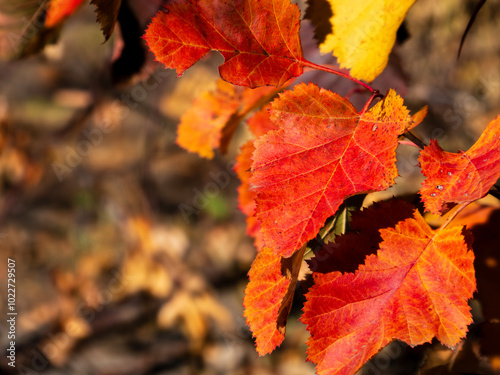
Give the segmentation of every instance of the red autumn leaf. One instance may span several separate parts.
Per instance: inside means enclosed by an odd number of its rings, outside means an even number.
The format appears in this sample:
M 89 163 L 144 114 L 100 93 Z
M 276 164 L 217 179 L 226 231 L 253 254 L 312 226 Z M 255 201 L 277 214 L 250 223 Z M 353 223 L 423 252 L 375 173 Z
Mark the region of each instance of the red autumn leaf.
M 245 310 L 244 315 L 252 333 L 256 340 L 256 348 L 259 355 L 264 355 L 273 351 L 284 340 L 286 321 L 288 317 L 293 300 L 293 296 L 301 265 L 305 247 L 299 250 L 291 258 L 285 259 L 274 254 L 272 249 L 264 248 L 258 253 L 252 265 L 248 275 L 250 280 L 245 291 L 244 304 Z
M 303 60 L 299 36 L 300 14 L 297 4 L 291 4 L 289 0 L 248 1 L 238 0 L 229 2 L 224 0 L 188 0 L 169 3 L 164 11 L 160 11 L 153 19 L 144 36 L 157 61 L 162 62 L 168 68 L 176 69 L 179 76 L 210 51 L 217 50 L 223 55 L 225 62 L 218 68 L 221 78 L 234 84 L 252 87 L 271 85 L 281 87 L 288 79 L 301 75 L 303 70 L 302 64 Z
M 352 374 L 383 347 L 396 338 L 413 346 L 429 342 L 435 337 L 445 345 L 451 347 L 455 346 L 466 333 L 467 327 L 472 321 L 468 301 L 476 288 L 473 264 L 474 257 L 462 234 L 462 227 L 443 228 L 435 231 L 431 229 L 416 209 L 413 217 L 398 223 L 395 228 L 381 229 L 382 242 L 376 255 L 369 256 L 356 272 L 343 274 L 339 272 L 313 274 L 315 284 L 308 293 L 302 319 L 311 335 L 308 341 L 308 359 L 317 364 L 317 374 Z
M 398 144 L 398 138 L 413 121 L 401 98 L 391 90 L 386 97 L 367 112 L 361 114 L 345 98 L 311 84 L 300 84 L 291 91 L 284 92 L 272 103 L 271 119 L 279 128 L 257 139 L 255 145 L 253 172 L 250 183 L 257 195 L 256 215 L 260 221 L 265 245 L 274 249 L 277 254 L 287 257 L 316 235 L 328 217 L 332 216 L 345 198 L 360 193 L 384 190 L 392 185 L 397 174 L 395 150 Z
M 239 87 L 218 79 L 216 90 L 202 93 L 194 102 L 192 106 L 182 115 L 177 134 L 177 144 L 189 151 L 198 153 L 202 157 L 211 158 L 215 155 L 213 150 L 220 147 L 222 152 L 227 151 L 227 147 L 240 121 L 252 110 L 275 95 L 280 90 L 273 87 L 263 87 L 252 89 Z
M 444 151 L 435 140 L 431 141 L 430 145 L 421 152 L 419 159 L 423 174 L 428 178 L 423 182 L 420 192 L 427 211 L 438 214 L 444 210 L 446 203 L 460 203 L 471 202 L 483 197 L 500 177 L 500 116 L 490 123 L 476 143 L 466 152 L 452 153 Z
M 84 0 L 52 0 L 48 2 L 45 20 L 45 25 L 48 29 L 55 26 L 76 11 L 76 10 Z

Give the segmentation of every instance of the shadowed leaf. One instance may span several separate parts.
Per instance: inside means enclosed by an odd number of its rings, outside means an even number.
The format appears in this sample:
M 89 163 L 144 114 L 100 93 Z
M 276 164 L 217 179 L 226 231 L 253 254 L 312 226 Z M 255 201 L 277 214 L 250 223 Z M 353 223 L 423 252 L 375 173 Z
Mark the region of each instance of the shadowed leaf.
M 91 0 L 91 4 L 95 5 L 96 8 L 97 20 L 99 22 L 106 41 L 109 39 L 113 31 L 118 18 L 119 13 L 122 0 Z

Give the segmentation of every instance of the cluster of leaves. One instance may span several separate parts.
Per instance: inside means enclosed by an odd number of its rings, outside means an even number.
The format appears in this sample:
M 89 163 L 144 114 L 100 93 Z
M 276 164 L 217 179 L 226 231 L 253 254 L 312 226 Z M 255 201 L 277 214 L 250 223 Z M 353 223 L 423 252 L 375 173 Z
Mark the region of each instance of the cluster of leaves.
M 300 10 L 288 0 L 230 1 L 222 0 L 174 0 L 158 13 L 149 25 L 144 38 L 157 60 L 180 75 L 212 50 L 219 51 L 226 61 L 219 67 L 220 78 L 215 91 L 203 94 L 183 117 L 178 132 L 178 144 L 209 159 L 217 148 L 225 151 L 238 125 L 244 118 L 255 139 L 242 146 L 235 168 L 242 182 L 239 192 L 240 208 L 247 216 L 247 233 L 254 237 L 258 253 L 252 265 L 244 300 L 245 316 L 255 338 L 257 351 L 262 355 L 272 352 L 284 339 L 286 322 L 299 276 L 315 240 L 319 245 L 307 262 L 314 283 L 307 293 L 302 320 L 310 333 L 308 359 L 315 363 L 319 374 L 352 374 L 383 347 L 397 338 L 413 346 L 437 339 L 446 346 L 455 347 L 465 335 L 472 319 L 468 302 L 476 288 L 471 239 L 464 227 L 450 225 L 453 218 L 468 204 L 486 195 L 500 176 L 500 117 L 490 123 L 474 146 L 466 152 L 448 153 L 434 141 L 421 149 L 419 160 L 425 180 L 419 192 L 426 211 L 448 217 L 440 228 L 432 229 L 415 207 L 401 200 L 391 200 L 354 213 L 348 231 L 336 227 L 345 217 L 345 202 L 349 197 L 389 189 L 397 176 L 396 151 L 398 144 L 415 141 L 410 131 L 424 120 L 426 108 L 411 116 L 402 99 L 393 89 L 383 95 L 362 80 L 370 82 L 385 68 L 400 25 L 415 0 L 362 1 L 355 7 L 346 0 L 330 0 L 332 31 L 320 45 L 321 52 L 333 52 L 342 67 L 351 70 L 349 74 L 310 62 L 303 55 L 299 34 Z M 333 73 L 354 81 L 373 94 L 360 112 L 346 98 L 313 84 L 293 84 L 306 68 Z M 45 25 L 50 28 L 76 9 L 81 1 L 66 2 L 68 9 L 61 7 L 52 13 L 50 1 Z M 103 2 L 95 1 L 106 38 L 111 34 L 117 15 L 117 7 L 105 12 Z
M 178 135 L 180 145 L 205 157 L 212 157 L 214 148 L 225 148 L 237 124 L 252 110 L 258 108 L 278 91 L 285 90 L 246 121 L 256 139 L 242 146 L 236 169 L 242 181 L 239 193 L 241 210 L 247 215 L 248 233 L 255 238 L 258 253 L 250 271 L 244 302 L 246 318 L 256 340 L 257 351 L 262 355 L 272 352 L 284 339 L 285 327 L 299 273 L 312 239 L 327 239 L 342 211 L 338 208 L 351 196 L 388 189 L 398 175 L 395 151 L 401 139 L 424 119 L 425 109 L 412 116 L 399 96 L 392 89 L 372 107 L 373 100 L 382 95 L 361 80 L 372 81 L 385 67 L 399 26 L 414 1 L 363 2 L 354 8 L 349 1 L 331 0 L 333 31 L 321 45 L 322 52 L 332 51 L 342 66 L 350 69 L 350 76 L 310 62 L 304 58 L 299 37 L 300 16 L 298 7 L 287 0 L 238 1 L 210 0 L 173 1 L 152 20 L 144 37 L 156 59 L 181 74 L 211 50 L 218 50 L 226 61 L 218 68 L 222 79 L 239 87 L 220 82 L 216 91 L 200 97 L 182 119 Z M 383 347 L 396 338 L 413 346 L 429 342 L 435 337 L 450 348 L 456 346 L 465 335 L 472 319 L 468 302 L 476 288 L 471 242 L 464 227 L 449 225 L 453 217 L 468 204 L 486 195 L 500 176 L 500 117 L 491 122 L 475 145 L 466 152 L 448 153 L 434 141 L 420 151 L 420 167 L 426 178 L 419 192 L 426 210 L 438 215 L 448 213 L 448 219 L 439 229 L 432 229 L 415 207 L 401 200 L 380 203 L 353 215 L 349 232 L 341 231 L 332 242 L 324 243 L 308 261 L 314 283 L 307 293 L 302 320 L 310 333 L 308 359 L 317 365 L 317 372 L 323 374 L 352 374 Z M 347 99 L 313 84 L 297 84 L 291 90 L 292 79 L 301 75 L 306 67 L 346 76 L 371 91 L 372 96 L 359 113 Z

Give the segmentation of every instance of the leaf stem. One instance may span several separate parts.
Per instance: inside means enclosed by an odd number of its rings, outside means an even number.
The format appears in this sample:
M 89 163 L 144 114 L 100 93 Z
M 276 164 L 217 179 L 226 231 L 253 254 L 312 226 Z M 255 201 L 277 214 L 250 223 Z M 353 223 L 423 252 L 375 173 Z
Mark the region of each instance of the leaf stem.
M 426 145 L 426 144 L 417 137 L 410 131 L 408 131 L 403 134 L 403 136 L 404 136 L 410 140 L 419 148 L 423 150 Z
M 369 107 L 373 101 L 376 97 L 383 97 L 383 96 L 377 89 L 374 93 L 373 91 L 371 96 L 366 103 L 364 107 L 360 113 L 360 115 L 363 115 L 369 108 Z
M 334 74 L 350 80 L 360 85 L 371 92 L 373 94 L 375 93 L 379 94 L 378 90 L 346 73 L 336 70 L 320 65 L 305 60 L 301 62 L 304 66 Z

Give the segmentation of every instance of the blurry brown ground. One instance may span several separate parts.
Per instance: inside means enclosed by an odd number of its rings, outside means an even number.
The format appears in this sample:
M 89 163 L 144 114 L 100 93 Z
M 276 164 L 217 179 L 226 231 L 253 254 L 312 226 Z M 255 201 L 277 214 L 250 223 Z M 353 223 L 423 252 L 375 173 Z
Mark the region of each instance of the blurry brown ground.
M 0 373 L 90 374 L 314 374 L 314 367 L 305 361 L 307 332 L 299 321 L 301 300 L 290 316 L 285 343 L 272 355 L 258 359 L 242 316 L 242 301 L 247 272 L 255 254 L 251 240 L 245 236 L 244 218 L 237 209 L 236 194 L 237 180 L 230 166 L 247 134 L 239 130 L 228 154 L 208 161 L 175 146 L 175 132 L 180 116 L 200 92 L 214 87 L 220 57 L 215 54 L 187 71 L 182 78 L 149 62 L 141 80 L 117 87 L 112 85 L 109 70 L 119 37 L 115 34 L 105 45 L 91 6 L 85 5 L 65 25 L 58 43 L 24 60 L 0 63 L 0 280 L 2 316 L 0 326 Z M 474 2 L 419 0 L 410 12 L 407 24 L 411 38 L 396 49 L 398 53 L 388 70 L 373 85 L 383 90 L 396 85 L 412 110 L 428 103 L 431 114 L 418 132 L 422 139 L 437 138 L 446 150 L 467 149 L 500 110 L 500 17 L 498 5 L 487 4 L 479 15 L 465 45 L 461 59 L 456 62 L 456 51 Z M 6 257 L 15 258 L 17 295 L 16 372 L 7 367 L 3 349 L 7 344 L 6 323 Z M 420 179 L 413 150 L 400 152 L 400 186 L 375 198 L 417 192 Z M 392 362 L 385 373 L 412 373 L 423 356 L 423 350 L 411 351 L 405 348 L 399 359 Z M 337 78 L 328 77 L 319 83 L 335 91 L 349 90 Z M 314 54 L 314 46 L 304 41 L 305 56 Z M 303 79 L 318 79 L 311 74 Z

